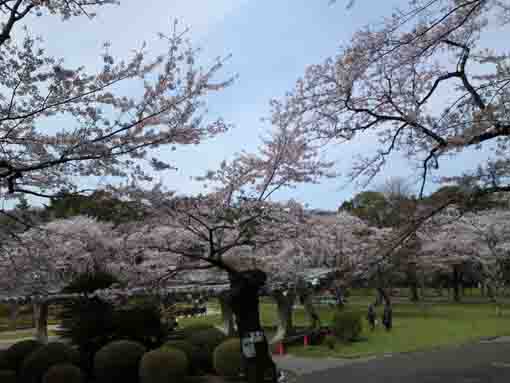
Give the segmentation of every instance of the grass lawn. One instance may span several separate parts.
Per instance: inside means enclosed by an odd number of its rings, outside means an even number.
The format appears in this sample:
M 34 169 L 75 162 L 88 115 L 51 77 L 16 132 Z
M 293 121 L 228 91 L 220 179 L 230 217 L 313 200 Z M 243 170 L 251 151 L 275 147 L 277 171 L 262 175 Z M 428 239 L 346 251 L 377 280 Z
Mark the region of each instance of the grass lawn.
M 495 304 L 485 303 L 469 303 L 468 296 L 465 303 L 458 304 L 442 302 L 429 302 L 425 304 L 415 304 L 407 302 L 395 303 L 393 308 L 394 318 L 394 329 L 389 333 L 384 330 L 380 324 L 374 332 L 369 331 L 368 324 L 364 318 L 364 327 L 362 335 L 363 341 L 346 344 L 338 343 L 333 351 L 324 346 L 309 346 L 305 348 L 301 346 L 290 347 L 287 352 L 295 355 L 311 357 L 356 357 L 422 350 L 448 345 L 462 344 L 482 338 L 506 335 L 510 335 L 510 304 L 503 305 L 504 316 L 498 315 Z M 261 305 L 262 324 L 267 329 L 274 328 L 277 324 L 276 305 L 264 301 Z M 368 304 L 373 301 L 372 297 L 362 295 L 350 297 L 349 309 L 358 310 L 365 317 Z M 179 321 L 179 326 L 183 327 L 196 323 L 210 323 L 216 325 L 221 323 L 221 315 L 213 315 L 205 317 L 184 318 Z M 323 306 L 317 307 L 323 325 L 329 325 L 334 313 L 333 309 Z M 308 324 L 305 313 L 302 309 L 298 308 L 294 312 L 294 325 L 299 326 L 304 326 Z M 378 311 L 378 318 L 381 319 L 382 307 Z M 219 308 L 214 303 L 214 309 Z
M 17 330 L 15 333 L 11 332 L 0 332 L 0 341 L 7 341 L 28 338 L 35 337 L 35 329 L 27 329 L 23 330 Z M 53 336 L 58 335 L 52 330 L 48 330 L 48 336 Z
M 497 314 L 495 305 L 474 303 L 455 304 L 449 303 L 419 304 L 402 303 L 394 305 L 394 326 L 392 332 L 386 332 L 380 324 L 374 332 L 369 330 L 368 324 L 364 319 L 364 327 L 362 336 L 365 340 L 348 344 L 337 343 L 335 350 L 330 350 L 324 346 L 310 346 L 306 348 L 298 346 L 291 347 L 288 352 L 299 356 L 320 357 L 328 356 L 339 357 L 356 357 L 430 349 L 441 346 L 462 344 L 482 338 L 506 335 L 510 335 L 510 305 L 505 305 L 503 309 L 507 316 L 501 316 Z M 360 311 L 365 316 L 367 306 L 352 302 L 350 308 Z M 331 312 L 322 314 L 321 318 L 331 317 Z M 380 311 L 378 316 L 379 320 L 382 314 Z

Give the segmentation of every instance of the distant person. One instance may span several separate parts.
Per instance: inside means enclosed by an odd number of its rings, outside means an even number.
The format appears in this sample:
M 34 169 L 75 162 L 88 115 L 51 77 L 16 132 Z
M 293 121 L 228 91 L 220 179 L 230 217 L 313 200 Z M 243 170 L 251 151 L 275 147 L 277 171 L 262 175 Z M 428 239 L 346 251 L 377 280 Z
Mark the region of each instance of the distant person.
M 392 309 L 390 304 L 386 303 L 384 310 L 383 317 L 382 322 L 383 320 L 383 324 L 388 332 L 389 331 L 392 329 Z
M 369 323 L 371 330 L 373 331 L 375 330 L 376 322 L 376 312 L 373 304 L 370 304 L 368 308 L 367 319 Z

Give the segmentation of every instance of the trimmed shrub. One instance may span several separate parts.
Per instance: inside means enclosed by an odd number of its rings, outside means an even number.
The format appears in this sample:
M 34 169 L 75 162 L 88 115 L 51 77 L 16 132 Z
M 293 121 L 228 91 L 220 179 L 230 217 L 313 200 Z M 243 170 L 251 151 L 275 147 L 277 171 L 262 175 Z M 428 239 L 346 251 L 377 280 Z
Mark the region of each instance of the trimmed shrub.
M 84 383 L 84 378 L 82 373 L 79 368 L 71 364 L 59 364 L 51 367 L 46 373 L 43 378 L 43 383 Z
M 228 338 L 219 330 L 213 327 L 213 329 L 203 330 L 196 332 L 189 337 L 189 341 L 195 348 L 192 360 L 197 363 L 197 368 L 205 372 L 213 371 L 213 356 L 215 348 Z
M 188 360 L 186 354 L 182 351 L 174 348 L 166 347 L 145 353 L 141 360 L 139 369 L 140 383 L 158 383 L 181 382 L 183 378 L 187 375 L 188 367 Z
M 114 382 L 125 383 L 138 383 L 139 363 L 146 349 L 142 344 L 131 341 L 116 341 L 108 344 L 98 351 L 94 358 L 94 374 L 98 383 L 110 383 Z
M 17 383 L 17 375 L 15 371 L 11 370 L 0 370 L 0 382 L 5 383 Z
M 0 370 L 9 370 L 9 364 L 6 357 L 6 350 L 0 350 Z
M 26 340 L 15 343 L 11 346 L 5 351 L 4 356 L 5 363 L 8 370 L 12 370 L 19 374 L 24 360 L 33 352 L 42 347 L 44 347 L 42 343 L 35 340 Z
M 22 383 L 40 383 L 44 375 L 49 369 L 51 367 L 58 364 L 67 364 L 72 362 L 73 350 L 67 345 L 62 343 L 54 342 L 39 348 L 28 356 L 24 361 L 21 370 Z
M 345 310 L 337 311 L 334 316 L 332 326 L 333 332 L 336 337 L 343 341 L 352 341 L 358 339 L 362 331 L 362 315 L 358 312 L 351 311 Z
M 145 302 L 126 308 L 113 311 L 113 335 L 114 339 L 127 339 L 138 342 L 142 344 L 149 349 L 160 347 L 163 343 L 166 332 L 165 327 L 161 319 L 161 312 L 158 306 L 149 302 Z
M 330 349 L 330 350 L 334 350 L 336 345 L 337 339 L 332 335 L 326 335 L 323 341 L 324 345 Z
M 85 372 L 90 373 L 93 367 L 93 359 L 96 352 L 102 347 L 112 341 L 113 325 L 113 305 L 96 297 L 91 298 L 84 298 L 67 302 L 63 306 L 61 311 L 58 316 L 61 322 L 62 332 L 62 336 L 69 339 L 74 344 L 78 346 L 81 358 L 80 365 Z M 65 287 L 63 291 L 67 293 L 91 293 L 99 289 L 104 289 L 119 281 L 115 277 L 108 273 L 99 271 L 94 273 L 85 273 L 78 275 L 72 283 Z
M 239 377 L 242 371 L 242 359 L 240 343 L 240 338 L 233 338 L 225 341 L 216 348 L 214 352 L 214 369 L 220 376 L 229 377 Z
M 171 348 L 172 349 L 177 349 L 185 353 L 188 361 L 188 367 L 189 365 L 188 372 L 193 373 L 197 369 L 196 362 L 193 358 L 195 354 L 195 348 L 192 344 L 187 341 L 183 340 L 174 340 L 172 341 L 168 341 L 160 348 L 165 349 Z

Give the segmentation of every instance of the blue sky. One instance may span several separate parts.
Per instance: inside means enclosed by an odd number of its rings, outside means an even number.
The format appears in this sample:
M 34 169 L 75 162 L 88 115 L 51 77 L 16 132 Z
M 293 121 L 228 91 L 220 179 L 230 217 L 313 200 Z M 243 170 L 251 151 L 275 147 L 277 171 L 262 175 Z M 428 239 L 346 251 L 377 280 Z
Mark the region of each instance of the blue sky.
M 403 0 L 373 1 L 358 1 L 350 11 L 345 9 L 346 0 L 338 0 L 336 5 L 330 7 L 327 0 L 150 0 L 143 2 L 132 0 L 122 0 L 120 6 L 101 10 L 98 17 L 91 21 L 84 18 L 62 23 L 56 22 L 55 18 L 40 18 L 31 23 L 31 28 L 45 37 L 49 52 L 66 57 L 67 63 L 92 66 L 99 64 L 98 55 L 105 40 L 111 41 L 113 54 L 118 57 L 125 56 L 145 40 L 155 52 L 163 47 L 156 37 L 156 32 L 169 30 L 173 17 L 192 28 L 189 37 L 204 50 L 200 60 L 205 66 L 218 56 L 232 55 L 225 68 L 224 77 L 236 73 L 240 77 L 231 87 L 209 98 L 210 118 L 221 117 L 235 126 L 231 131 L 197 147 L 180 148 L 177 152 L 162 151 L 158 154 L 164 158 L 170 158 L 179 169 L 175 172 L 165 172 L 162 178 L 168 187 L 184 193 L 193 193 L 202 189 L 201 185 L 190 181 L 190 176 L 200 175 L 207 169 L 215 168 L 222 160 L 241 150 L 256 151 L 258 137 L 269 127 L 260 122 L 260 118 L 268 116 L 270 97 L 281 97 L 292 88 L 297 78 L 303 74 L 306 66 L 323 61 L 326 57 L 337 54 L 339 45 L 347 43 L 354 31 L 370 22 L 375 22 L 391 13 L 392 6 L 404 4 Z M 279 198 L 294 198 L 315 208 L 334 209 L 361 189 L 353 185 L 345 186 L 347 180 L 343 177 L 320 184 L 299 186 L 296 190 L 280 192 Z M 375 141 L 368 137 L 343 146 L 332 147 L 327 157 L 338 161 L 338 171 L 347 173 L 355 155 L 375 149 Z M 386 170 L 375 182 L 374 186 L 391 176 L 405 176 L 415 181 L 417 173 L 401 158 L 395 155 Z M 472 167 L 480 157 L 469 153 L 443 164 L 442 171 L 446 174 L 458 174 L 463 167 Z

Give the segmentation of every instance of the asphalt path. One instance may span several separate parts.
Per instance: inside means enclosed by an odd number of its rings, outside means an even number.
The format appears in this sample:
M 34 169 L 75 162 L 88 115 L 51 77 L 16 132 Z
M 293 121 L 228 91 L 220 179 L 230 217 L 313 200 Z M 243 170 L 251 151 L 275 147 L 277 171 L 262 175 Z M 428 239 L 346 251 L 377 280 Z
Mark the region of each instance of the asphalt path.
M 298 377 L 297 382 L 308 383 L 389 383 L 397 382 L 402 383 L 437 383 L 441 382 L 450 383 L 510 383 L 510 342 L 495 341 L 497 342 L 482 342 L 463 346 L 446 348 L 427 352 L 392 355 L 362 362 L 349 364 L 316 372 L 304 373 Z

